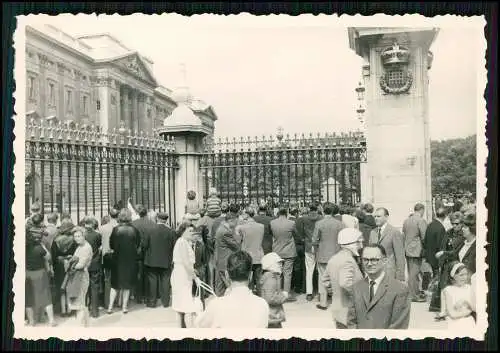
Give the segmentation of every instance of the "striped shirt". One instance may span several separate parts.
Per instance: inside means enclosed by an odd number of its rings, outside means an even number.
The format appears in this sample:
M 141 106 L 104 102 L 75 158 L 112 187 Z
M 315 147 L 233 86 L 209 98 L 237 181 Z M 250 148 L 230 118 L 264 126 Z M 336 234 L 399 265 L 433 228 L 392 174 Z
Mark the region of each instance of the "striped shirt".
M 217 197 L 209 197 L 206 204 L 207 206 L 207 215 L 211 217 L 216 217 L 220 216 L 221 212 L 221 200 Z

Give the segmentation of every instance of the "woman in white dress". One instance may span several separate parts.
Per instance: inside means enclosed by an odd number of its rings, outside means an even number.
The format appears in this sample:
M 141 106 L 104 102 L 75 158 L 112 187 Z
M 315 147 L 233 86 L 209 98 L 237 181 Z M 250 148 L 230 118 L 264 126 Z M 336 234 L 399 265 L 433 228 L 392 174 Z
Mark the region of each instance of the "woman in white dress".
M 194 226 L 188 226 L 185 230 L 180 238 L 176 241 L 173 252 L 173 261 L 174 265 L 171 277 L 172 295 L 172 309 L 178 313 L 181 328 L 189 328 L 194 326 L 194 316 L 196 308 L 192 292 L 193 284 L 193 280 L 197 279 L 194 267 L 195 261 L 195 254 L 193 248 L 193 243 L 195 239 Z
M 449 329 L 463 330 L 475 325 L 475 321 L 472 315 L 472 289 L 469 283 L 469 272 L 466 266 L 462 263 L 457 263 L 452 266 L 450 273 L 450 277 L 452 278 L 452 284 L 448 286 L 443 290 L 448 326 Z

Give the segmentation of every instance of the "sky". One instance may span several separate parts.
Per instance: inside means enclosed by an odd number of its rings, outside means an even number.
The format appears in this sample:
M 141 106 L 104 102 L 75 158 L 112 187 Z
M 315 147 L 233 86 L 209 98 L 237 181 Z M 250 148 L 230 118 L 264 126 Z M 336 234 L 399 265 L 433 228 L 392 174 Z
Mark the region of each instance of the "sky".
M 279 126 L 283 126 L 285 134 L 306 133 L 344 132 L 361 128 L 356 115 L 357 96 L 354 90 L 360 80 L 362 60 L 349 48 L 347 28 L 332 21 L 300 22 L 291 17 L 281 18 L 246 16 L 244 21 L 234 16 L 207 16 L 185 17 L 178 15 L 129 16 L 59 15 L 45 21 L 72 35 L 108 32 L 132 50 L 136 50 L 153 60 L 155 77 L 164 87 L 173 88 L 181 84 L 180 63 L 184 63 L 187 71 L 187 81 L 193 95 L 212 105 L 219 118 L 215 133 L 217 137 L 247 136 L 275 134 Z M 470 136 L 476 132 L 477 120 L 477 109 L 484 87 L 478 87 L 476 68 L 484 56 L 479 47 L 480 31 L 462 26 L 448 26 L 441 29 L 431 48 L 434 54 L 433 66 L 429 74 L 429 119 L 431 140 Z

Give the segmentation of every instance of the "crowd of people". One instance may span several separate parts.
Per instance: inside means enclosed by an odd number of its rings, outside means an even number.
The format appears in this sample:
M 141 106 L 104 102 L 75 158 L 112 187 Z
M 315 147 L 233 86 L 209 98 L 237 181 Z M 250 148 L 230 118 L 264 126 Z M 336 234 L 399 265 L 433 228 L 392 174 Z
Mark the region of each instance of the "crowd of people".
M 452 325 L 468 325 L 475 320 L 475 273 L 475 214 L 470 208 L 450 211 L 445 205 L 437 205 L 434 218 L 429 224 L 424 218 L 424 206 L 417 203 L 400 230 L 389 222 L 389 210 L 368 204 L 345 207 L 330 203 L 312 202 L 307 209 L 289 205 L 272 208 L 266 203 L 244 206 L 222 202 L 214 190 L 210 190 L 210 196 L 203 206 L 198 204 L 195 192 L 188 192 L 185 207 L 186 214 L 177 225 L 170 224 L 168 214 L 147 210 L 143 205 L 130 205 L 122 209 L 114 208 L 99 223 L 95 217 L 86 216 L 76 226 L 69 215 L 53 213 L 44 217 L 38 204 L 32 206 L 32 213 L 26 221 L 26 319 L 30 326 L 46 319 L 50 325 L 56 325 L 55 316 L 75 316 L 80 325 L 89 326 L 89 316 L 115 315 L 118 307 L 127 315 L 130 301 L 150 307 L 171 307 L 178 315 L 178 327 L 235 327 L 280 328 L 286 320 L 284 303 L 296 301 L 299 294 L 304 294 L 309 302 L 317 300 L 316 310 L 326 310 L 330 307 L 335 326 L 340 329 L 406 329 L 409 325 L 411 302 L 423 302 L 430 299 L 430 311 L 436 312 L 436 320 L 447 320 Z

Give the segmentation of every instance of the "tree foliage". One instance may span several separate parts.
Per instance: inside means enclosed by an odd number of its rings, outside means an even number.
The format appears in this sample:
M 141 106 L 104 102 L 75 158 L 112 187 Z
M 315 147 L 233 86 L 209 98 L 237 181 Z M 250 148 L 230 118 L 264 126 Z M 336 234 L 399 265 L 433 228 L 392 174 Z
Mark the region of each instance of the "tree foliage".
M 476 190 L 476 134 L 465 138 L 452 139 L 440 141 L 431 141 L 431 158 L 432 190 L 434 195 L 439 194 L 459 194 L 471 192 L 475 194 Z

